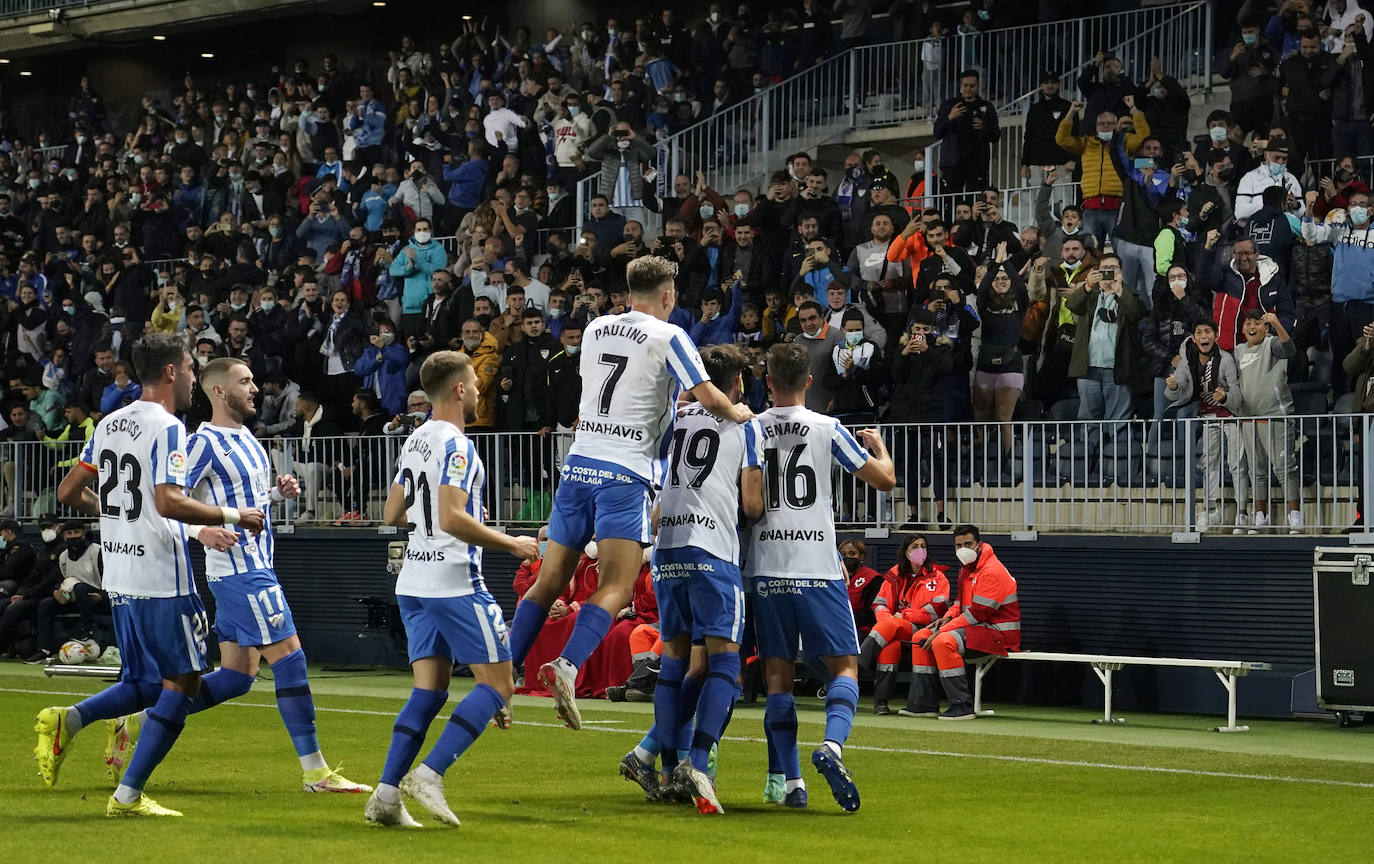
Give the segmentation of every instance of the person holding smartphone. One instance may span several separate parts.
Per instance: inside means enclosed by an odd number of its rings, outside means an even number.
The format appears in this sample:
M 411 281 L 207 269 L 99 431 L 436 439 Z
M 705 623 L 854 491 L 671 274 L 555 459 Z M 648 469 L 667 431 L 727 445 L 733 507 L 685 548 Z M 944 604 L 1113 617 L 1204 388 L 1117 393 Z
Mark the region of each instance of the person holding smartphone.
M 1121 257 L 1113 252 L 1102 256 L 1097 269 L 1090 271 L 1086 280 L 1072 291 L 1067 300 L 1067 309 L 1079 316 L 1069 368 L 1069 375 L 1076 378 L 1080 399 L 1078 420 L 1125 420 L 1131 415 L 1131 386 L 1142 351 L 1139 344 L 1138 322 L 1149 312 L 1136 295 L 1125 287 Z

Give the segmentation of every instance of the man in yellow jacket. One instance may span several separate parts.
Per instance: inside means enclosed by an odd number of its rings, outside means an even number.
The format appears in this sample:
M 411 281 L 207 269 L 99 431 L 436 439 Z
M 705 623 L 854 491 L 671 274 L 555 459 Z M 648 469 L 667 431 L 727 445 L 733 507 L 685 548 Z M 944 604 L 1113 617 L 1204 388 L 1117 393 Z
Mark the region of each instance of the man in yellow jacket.
M 1111 149 L 1116 135 L 1124 134 L 1127 154 L 1134 155 L 1150 132 L 1145 115 L 1135 106 L 1133 97 L 1127 95 L 1126 102 L 1132 113 L 1129 118 L 1119 118 L 1114 112 L 1104 111 L 1097 116 L 1095 135 L 1083 136 L 1075 134 L 1082 103 L 1074 101 L 1056 131 L 1055 141 L 1062 148 L 1079 156 L 1082 170 L 1081 186 L 1083 221 L 1085 228 L 1097 238 L 1100 246 L 1111 240 L 1123 192 L 1122 180 L 1111 159 Z
M 495 425 L 497 400 L 499 396 L 497 389 L 497 381 L 501 358 L 501 353 L 497 337 L 483 330 L 477 319 L 469 319 L 463 323 L 461 328 L 462 350 L 469 355 L 476 375 L 479 398 L 474 421 L 466 425 L 467 432 L 492 432 Z

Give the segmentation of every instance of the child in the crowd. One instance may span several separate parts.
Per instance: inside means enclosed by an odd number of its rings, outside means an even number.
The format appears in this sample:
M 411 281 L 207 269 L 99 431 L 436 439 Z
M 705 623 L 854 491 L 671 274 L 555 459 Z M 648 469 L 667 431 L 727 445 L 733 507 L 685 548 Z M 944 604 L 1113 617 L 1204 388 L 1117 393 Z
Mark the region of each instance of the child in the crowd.
M 766 290 L 764 298 L 765 304 L 761 317 L 761 328 L 763 341 L 770 343 L 781 341 L 785 337 L 788 325 L 796 317 L 796 307 L 788 304 L 786 291 L 780 287 L 771 287 Z
M 735 328 L 734 341 L 738 343 L 753 344 L 759 344 L 763 338 L 760 313 L 758 307 L 751 303 L 746 303 L 741 306 Z
M 1248 533 L 1257 534 L 1269 526 L 1268 503 L 1270 487 L 1269 467 L 1279 480 L 1288 504 L 1287 522 L 1290 534 L 1300 534 L 1303 524 L 1296 463 L 1288 422 L 1283 418 L 1294 413 L 1294 404 L 1288 381 L 1288 360 L 1296 354 L 1295 345 L 1275 313 L 1251 309 L 1243 317 L 1244 342 L 1233 348 L 1245 418 L 1242 424 L 1244 445 L 1248 464 L 1253 471 L 1254 518 Z
M 1195 324 L 1192 336 L 1184 341 L 1179 350 L 1180 362 L 1166 379 L 1165 393 L 1174 407 L 1181 407 L 1197 401 L 1199 417 L 1204 418 L 1202 444 L 1205 461 L 1204 494 L 1204 512 L 1198 516 L 1198 531 L 1221 527 L 1223 521 L 1221 502 L 1222 458 L 1223 438 L 1227 464 L 1231 472 L 1237 510 L 1233 533 L 1244 533 L 1251 524 L 1246 511 L 1249 498 L 1249 479 L 1240 427 L 1233 417 L 1242 410 L 1242 398 L 1234 358 L 1217 344 L 1216 322 L 1205 320 Z

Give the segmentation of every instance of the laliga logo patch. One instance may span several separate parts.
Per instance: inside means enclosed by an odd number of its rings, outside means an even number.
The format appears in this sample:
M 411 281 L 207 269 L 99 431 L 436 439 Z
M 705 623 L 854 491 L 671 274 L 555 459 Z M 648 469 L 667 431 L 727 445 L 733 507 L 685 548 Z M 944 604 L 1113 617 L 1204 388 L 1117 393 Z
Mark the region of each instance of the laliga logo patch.
M 452 479 L 459 479 L 464 475 L 467 464 L 466 455 L 456 452 L 449 457 L 447 465 L 447 470 L 448 476 Z
M 168 458 L 168 468 L 170 473 L 175 474 L 184 474 L 186 467 L 186 456 L 184 452 L 180 451 L 173 451 Z

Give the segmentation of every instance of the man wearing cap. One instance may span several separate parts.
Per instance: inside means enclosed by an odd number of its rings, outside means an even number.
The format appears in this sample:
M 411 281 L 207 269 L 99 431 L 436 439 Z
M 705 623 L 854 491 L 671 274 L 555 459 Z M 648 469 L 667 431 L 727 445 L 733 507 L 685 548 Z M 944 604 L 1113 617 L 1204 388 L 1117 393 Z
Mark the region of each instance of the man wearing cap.
M 504 151 L 515 152 L 518 147 L 517 139 L 518 131 L 528 125 L 530 121 L 506 107 L 505 95 L 498 91 L 491 91 L 486 99 L 490 112 L 482 121 L 487 142 L 492 148 L 499 148 Z
M 1057 74 L 1046 72 L 1041 77 L 1039 92 L 1031 103 L 1025 118 L 1020 175 L 1032 185 L 1040 185 L 1044 180 L 1046 166 L 1062 166 L 1073 158 L 1069 152 L 1060 147 L 1055 138 L 1059 123 L 1068 113 L 1071 103 L 1060 95 L 1060 82 Z
M 1271 136 L 1265 149 L 1264 161 L 1241 178 L 1234 208 L 1236 219 L 1246 219 L 1263 207 L 1262 195 L 1267 188 L 1283 186 L 1294 200 L 1288 205 L 1300 216 L 1305 213 L 1304 194 L 1298 179 L 1287 170 L 1288 146 L 1287 140 L 1279 136 Z

